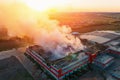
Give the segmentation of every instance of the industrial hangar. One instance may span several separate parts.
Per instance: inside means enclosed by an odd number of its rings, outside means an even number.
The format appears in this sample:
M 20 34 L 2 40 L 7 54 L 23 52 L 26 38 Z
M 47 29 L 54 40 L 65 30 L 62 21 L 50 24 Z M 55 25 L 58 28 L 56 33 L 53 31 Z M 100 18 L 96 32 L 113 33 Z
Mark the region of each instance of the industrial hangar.
M 86 46 L 86 48 L 85 50 L 77 51 L 76 52 L 59 59 L 53 60 L 51 56 L 55 54 L 50 53 L 46 53 L 44 49 L 39 45 L 35 45 L 29 46 L 26 50 L 25 55 L 31 58 L 40 65 L 40 67 L 50 74 L 54 79 L 59 80 L 66 79 L 69 77 L 73 80 L 73 76 L 74 78 L 74 80 L 76 80 L 76 75 L 79 76 L 86 73 L 88 71 L 92 68 L 97 69 L 95 70 L 105 71 L 106 74 L 108 74 L 117 80 L 120 80 L 120 63 L 117 62 L 120 61 L 120 34 L 119 32 L 111 31 L 92 31 L 94 32 L 90 32 L 82 34 L 76 33 L 72 35 L 78 35 L 74 37 L 78 37 L 81 40 L 82 44 Z

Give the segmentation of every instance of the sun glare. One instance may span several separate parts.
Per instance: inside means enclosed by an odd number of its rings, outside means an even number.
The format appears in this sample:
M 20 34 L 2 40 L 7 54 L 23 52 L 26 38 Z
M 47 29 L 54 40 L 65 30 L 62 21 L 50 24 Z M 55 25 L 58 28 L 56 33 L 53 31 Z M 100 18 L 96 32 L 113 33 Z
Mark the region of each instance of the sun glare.
M 25 0 L 24 3 L 32 9 L 39 11 L 46 11 L 52 9 L 56 9 L 58 7 L 62 6 L 62 4 L 63 4 L 67 1 L 63 0 L 50 0 L 52 1 L 48 0 Z

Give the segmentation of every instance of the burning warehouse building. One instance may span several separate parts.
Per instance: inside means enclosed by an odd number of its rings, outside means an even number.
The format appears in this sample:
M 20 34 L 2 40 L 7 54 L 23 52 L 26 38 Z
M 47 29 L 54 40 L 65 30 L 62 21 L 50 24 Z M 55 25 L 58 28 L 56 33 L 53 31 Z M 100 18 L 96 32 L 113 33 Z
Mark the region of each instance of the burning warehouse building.
M 42 67 L 45 71 L 49 72 L 49 74 L 53 76 L 56 80 L 59 80 L 65 78 L 71 74 L 73 74 L 77 72 L 78 71 L 80 71 L 79 75 L 80 74 L 82 73 L 82 68 L 87 69 L 88 69 L 88 65 L 89 63 L 94 65 L 95 69 L 100 68 L 102 70 L 106 70 L 110 68 L 112 64 L 116 62 L 116 57 L 114 57 L 106 53 L 111 53 L 111 52 L 109 51 L 116 51 L 112 53 L 115 54 L 119 55 L 119 47 L 116 46 L 116 45 L 120 46 L 119 45 L 120 34 L 118 33 L 113 32 L 109 31 L 108 32 L 102 31 L 96 31 L 94 32 L 86 33 L 79 36 L 79 34 L 78 33 L 74 33 L 75 37 L 74 41 L 77 42 L 81 40 L 81 41 L 78 46 L 82 46 L 82 48 L 80 47 L 81 48 L 77 47 L 76 49 L 75 45 L 71 45 L 67 44 L 67 46 L 60 45 L 62 46 L 59 47 L 58 45 L 57 50 L 53 50 L 57 48 L 51 49 L 54 51 L 45 50 L 48 48 L 45 48 L 39 45 L 29 46 L 26 50 L 26 54 L 29 56 Z M 114 47 L 113 45 L 114 43 Z M 92 53 L 91 51 L 92 49 Z M 113 70 L 112 68 L 111 70 Z M 68 38 L 69 40 L 69 37 Z M 87 40 L 84 40 L 85 39 Z M 118 49 L 115 49 L 116 48 Z M 93 69 L 93 66 L 92 67 Z
M 81 51 L 77 51 L 74 53 L 70 53 L 70 54 L 65 56 L 61 58 L 54 58 L 55 56 L 56 55 L 50 52 L 46 52 L 41 46 L 35 45 L 33 46 L 31 46 L 26 49 L 26 54 L 28 55 L 36 61 L 40 66 L 44 68 L 44 70 L 45 70 L 51 74 L 54 78 L 58 80 L 58 79 L 62 79 L 69 75 L 70 74 L 71 74 L 75 71 L 76 71 L 81 68 L 86 67 L 87 67 L 87 65 L 89 61 L 89 56 L 84 53 L 86 52 Z

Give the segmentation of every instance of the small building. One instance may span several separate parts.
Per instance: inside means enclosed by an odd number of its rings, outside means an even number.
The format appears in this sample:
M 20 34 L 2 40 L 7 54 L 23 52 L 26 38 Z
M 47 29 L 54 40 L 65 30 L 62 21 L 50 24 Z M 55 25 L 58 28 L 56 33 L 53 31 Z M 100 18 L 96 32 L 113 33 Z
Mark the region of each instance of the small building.
M 120 57 L 120 38 L 119 37 L 118 39 L 111 41 L 108 43 L 105 44 L 109 46 L 109 47 L 107 51 L 108 53 L 116 57 Z
M 81 39 L 85 39 L 92 42 L 92 43 L 96 43 L 101 44 L 105 46 L 108 46 L 107 52 L 112 54 L 115 55 L 120 56 L 120 33 L 119 32 L 111 31 L 92 31 L 94 32 L 89 32 L 81 35 L 80 37 Z
M 80 36 L 80 38 L 90 40 L 88 41 L 95 42 L 101 44 L 105 44 L 117 39 L 120 38 L 120 33 L 118 33 L 114 31 L 95 31 L 91 32 L 85 33 Z
M 110 56 L 106 54 L 100 54 L 102 55 L 98 55 L 94 61 L 94 64 L 99 67 L 103 69 L 104 69 L 111 65 L 114 61 L 114 57 Z

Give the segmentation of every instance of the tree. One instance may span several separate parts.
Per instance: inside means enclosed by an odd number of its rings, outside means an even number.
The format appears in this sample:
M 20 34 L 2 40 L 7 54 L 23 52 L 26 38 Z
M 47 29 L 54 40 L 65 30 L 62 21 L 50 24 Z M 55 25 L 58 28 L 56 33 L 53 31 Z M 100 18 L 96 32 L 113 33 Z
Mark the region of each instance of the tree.
M 4 26 L 0 26 L 0 39 L 6 39 L 8 36 L 8 31 Z

